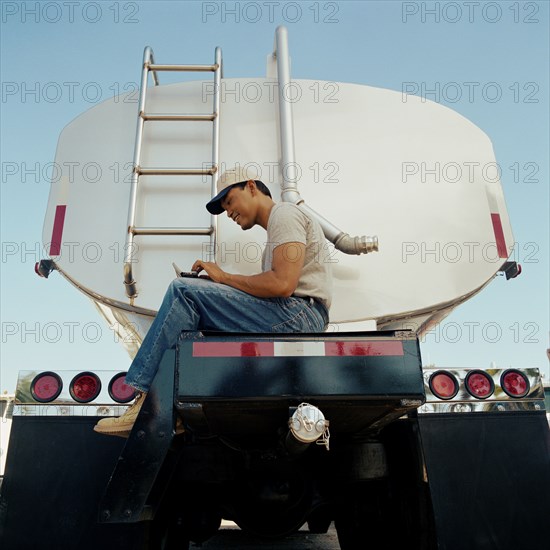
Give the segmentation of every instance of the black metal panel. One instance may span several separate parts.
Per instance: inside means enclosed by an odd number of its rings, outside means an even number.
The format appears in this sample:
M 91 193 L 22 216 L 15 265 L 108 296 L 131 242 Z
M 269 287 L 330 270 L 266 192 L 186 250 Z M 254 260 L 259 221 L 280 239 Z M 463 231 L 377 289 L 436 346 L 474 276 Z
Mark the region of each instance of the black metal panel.
M 343 397 L 361 399 L 424 398 L 424 394 L 417 340 L 393 338 L 384 333 L 388 342 L 403 342 L 403 355 L 368 356 L 362 355 L 350 356 L 212 357 L 193 357 L 193 345 L 195 341 L 206 342 L 263 342 L 275 340 L 279 342 L 318 342 L 345 341 L 347 334 L 326 335 L 271 335 L 267 337 L 248 335 L 207 336 L 181 340 L 178 347 L 179 373 L 178 397 L 180 402 L 201 401 L 216 399 L 265 399 L 292 396 L 301 399 L 322 398 L 326 400 Z M 354 333 L 350 339 L 376 342 L 382 339 L 379 333 Z
M 178 360 L 177 399 L 187 426 L 194 432 L 230 435 L 274 434 L 288 422 L 288 408 L 306 401 L 319 407 L 330 421 L 330 433 L 335 436 L 375 430 L 416 408 L 425 399 L 418 342 L 392 330 L 381 333 L 293 334 L 269 335 L 247 334 L 211 334 L 189 333 L 179 342 L 177 352 Z
M 98 417 L 26 417 L 15 416 L 13 421 L 5 474 L 0 500 L 0 547 L 4 549 L 78 550 L 96 550 L 100 548 L 115 548 L 119 550 L 133 550 L 142 547 L 145 530 L 144 524 L 127 526 L 98 525 L 96 520 L 99 501 L 124 443 L 121 438 L 103 436 L 92 431 Z
M 535 412 L 478 413 L 453 415 L 449 414 L 433 414 L 419 415 L 419 423 L 434 512 L 439 550 L 462 550 L 469 548 L 480 550 L 517 550 L 521 548 L 541 548 L 547 545 L 546 529 L 550 507 L 550 434 L 544 411 Z

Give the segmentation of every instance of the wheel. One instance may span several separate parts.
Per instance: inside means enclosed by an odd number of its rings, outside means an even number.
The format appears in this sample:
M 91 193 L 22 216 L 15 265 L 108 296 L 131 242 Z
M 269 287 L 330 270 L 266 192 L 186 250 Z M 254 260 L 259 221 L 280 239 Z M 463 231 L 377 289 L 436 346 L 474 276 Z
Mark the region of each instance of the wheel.
M 327 532 L 329 528 L 332 521 L 330 510 L 328 506 L 318 506 L 309 515 L 307 519 L 307 523 L 308 527 L 310 533 L 315 534 L 323 534 Z
M 391 526 L 391 518 L 389 512 L 389 504 L 388 484 L 386 480 L 372 480 L 358 483 L 349 486 L 341 492 L 336 508 L 335 525 L 341 550 L 391 550 L 395 549 L 392 529 L 395 530 L 395 526 Z
M 140 548 L 143 550 L 189 550 L 190 541 L 186 533 L 176 527 L 178 526 L 171 525 L 163 518 L 149 522 L 150 524 L 146 539 Z
M 218 530 L 221 524 L 221 513 L 218 507 L 215 493 L 207 486 L 203 484 L 194 484 L 180 485 L 174 484 L 164 496 L 161 505 L 157 511 L 150 530 L 150 544 L 148 550 L 188 550 L 191 542 L 201 544 L 214 535 Z

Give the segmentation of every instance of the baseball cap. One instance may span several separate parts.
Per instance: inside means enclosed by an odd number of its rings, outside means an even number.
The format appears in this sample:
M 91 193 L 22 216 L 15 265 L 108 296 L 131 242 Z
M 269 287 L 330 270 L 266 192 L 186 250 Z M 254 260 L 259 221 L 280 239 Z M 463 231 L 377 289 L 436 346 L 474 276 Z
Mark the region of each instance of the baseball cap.
M 218 215 L 224 212 L 224 210 L 221 203 L 223 199 L 235 185 L 257 179 L 257 174 L 245 167 L 237 166 L 227 170 L 217 179 L 217 186 L 218 194 L 206 204 L 206 208 L 211 214 Z

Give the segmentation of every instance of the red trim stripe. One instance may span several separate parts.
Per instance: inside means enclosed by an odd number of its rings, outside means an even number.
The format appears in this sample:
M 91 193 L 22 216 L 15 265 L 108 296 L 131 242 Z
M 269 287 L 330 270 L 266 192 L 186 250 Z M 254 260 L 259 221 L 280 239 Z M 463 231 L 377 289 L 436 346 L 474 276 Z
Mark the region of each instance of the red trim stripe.
M 66 210 L 66 205 L 57 205 L 55 214 L 49 253 L 50 256 L 57 256 L 60 254 L 61 250 L 62 237 L 64 225 Z
M 328 356 L 404 356 L 403 345 L 401 341 L 345 341 L 343 342 L 325 342 L 325 355 Z
M 508 253 L 504 235 L 500 215 L 497 213 L 491 213 L 491 218 L 495 237 L 497 249 L 500 258 L 508 258 Z
M 274 342 L 193 342 L 193 357 L 235 357 L 274 356 Z
M 193 342 L 193 357 L 272 357 L 276 355 L 274 342 Z M 403 345 L 401 341 L 332 341 L 324 343 L 324 356 L 404 356 Z M 307 351 L 301 353 L 297 350 L 294 356 L 308 356 Z M 284 356 L 292 356 L 292 353 L 285 353 Z

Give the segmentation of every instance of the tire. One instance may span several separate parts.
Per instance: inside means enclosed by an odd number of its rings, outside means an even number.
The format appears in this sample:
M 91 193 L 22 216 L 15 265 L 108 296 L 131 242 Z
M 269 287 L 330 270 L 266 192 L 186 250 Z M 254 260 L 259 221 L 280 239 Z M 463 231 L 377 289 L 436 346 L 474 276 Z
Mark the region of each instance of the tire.
M 394 550 L 394 539 L 392 533 L 391 518 L 389 512 L 389 503 L 388 484 L 386 480 L 373 480 L 357 483 L 349 486 L 340 494 L 336 510 L 335 525 L 341 550 Z

